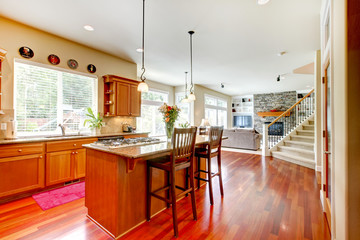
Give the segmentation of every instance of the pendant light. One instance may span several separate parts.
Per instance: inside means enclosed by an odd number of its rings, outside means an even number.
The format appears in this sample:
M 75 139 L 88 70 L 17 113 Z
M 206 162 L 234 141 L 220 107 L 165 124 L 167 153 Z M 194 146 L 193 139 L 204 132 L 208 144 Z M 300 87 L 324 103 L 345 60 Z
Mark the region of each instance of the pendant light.
M 180 101 L 183 103 L 189 103 L 190 102 L 187 95 L 187 73 L 189 72 L 185 72 L 185 97 Z
M 190 93 L 188 97 L 188 99 L 191 103 L 191 101 L 195 101 L 196 99 L 193 88 L 194 88 L 193 82 L 193 78 L 192 63 L 192 36 L 194 33 L 194 31 L 190 31 L 188 32 L 190 35 L 190 68 L 191 82 Z
M 144 47 L 144 36 L 145 18 L 145 0 L 143 0 L 143 17 L 142 34 L 142 67 L 141 69 L 142 73 L 140 77 L 140 78 L 142 82 L 138 85 L 138 89 L 137 90 L 141 92 L 148 92 L 148 86 L 146 82 L 145 83 L 146 77 L 143 75 L 145 74 L 144 57 L 145 50 Z

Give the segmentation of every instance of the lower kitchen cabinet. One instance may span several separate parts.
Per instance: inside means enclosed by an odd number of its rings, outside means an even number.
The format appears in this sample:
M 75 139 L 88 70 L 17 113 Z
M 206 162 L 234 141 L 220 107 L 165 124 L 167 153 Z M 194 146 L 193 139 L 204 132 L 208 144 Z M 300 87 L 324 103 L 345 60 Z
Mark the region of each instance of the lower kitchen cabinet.
M 82 145 L 94 142 L 98 139 L 92 137 L 91 139 L 71 140 L 51 142 L 47 143 L 46 166 L 46 186 L 62 183 L 85 177 L 86 155 L 86 149 L 82 148 Z
M 46 186 L 47 186 L 64 182 L 73 180 L 72 168 L 73 162 L 72 157 L 73 159 L 73 151 L 59 151 L 61 152 L 57 152 L 47 153 L 46 158 Z
M 40 153 L 39 154 L 35 154 L 12 157 L 0 158 L 0 197 L 11 195 L 32 190 L 44 187 L 44 154 Z

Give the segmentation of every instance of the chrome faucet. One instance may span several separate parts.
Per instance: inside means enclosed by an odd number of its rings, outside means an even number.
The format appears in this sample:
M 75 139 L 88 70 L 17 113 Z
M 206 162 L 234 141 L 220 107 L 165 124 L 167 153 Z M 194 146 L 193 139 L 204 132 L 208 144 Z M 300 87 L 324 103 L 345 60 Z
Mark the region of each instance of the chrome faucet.
M 62 136 L 65 136 L 65 126 L 62 124 L 57 125 L 61 128 Z

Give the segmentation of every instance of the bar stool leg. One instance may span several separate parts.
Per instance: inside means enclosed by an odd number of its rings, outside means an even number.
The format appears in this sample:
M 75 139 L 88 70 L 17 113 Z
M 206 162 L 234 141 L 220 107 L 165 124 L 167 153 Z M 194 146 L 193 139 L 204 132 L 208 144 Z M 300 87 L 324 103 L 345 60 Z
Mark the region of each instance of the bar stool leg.
M 168 186 L 170 186 L 170 173 L 165 171 L 166 176 L 167 180 L 166 179 L 167 185 Z M 166 189 L 166 198 L 169 199 L 170 199 L 170 187 L 167 191 Z M 171 203 L 167 202 L 166 203 L 167 208 L 170 208 L 170 204 Z
M 219 181 L 221 196 L 224 196 L 223 184 L 222 179 L 221 164 L 221 153 L 219 152 L 218 156 L 217 154 L 218 169 L 218 173 Z
M 197 181 L 198 190 L 200 187 L 200 178 L 201 174 L 200 169 L 201 171 L 201 167 L 200 163 L 201 161 L 200 157 L 197 157 L 197 178 L 198 176 Z
M 214 204 L 213 197 L 212 182 L 211 166 L 211 159 L 210 154 L 207 159 L 208 165 L 208 180 L 210 200 L 210 204 L 212 205 Z
M 185 189 L 189 189 L 189 176 L 190 178 L 188 168 L 186 168 L 185 173 Z M 184 195 L 186 196 L 187 197 L 188 197 L 188 193 Z
M 194 220 L 197 220 L 196 202 L 195 199 L 195 191 L 194 174 L 194 169 L 193 165 L 191 165 L 190 170 L 190 186 L 192 190 L 191 189 L 190 195 L 191 193 L 192 208 L 193 212 L 193 216 Z
M 172 207 L 173 219 L 173 223 L 174 233 L 175 237 L 178 237 L 178 229 L 177 216 L 176 201 L 175 184 L 175 172 L 173 169 L 170 174 L 171 176 L 171 195 Z
M 148 178 L 147 185 L 147 202 L 146 217 L 147 221 L 150 221 L 151 213 L 151 194 L 150 194 L 152 186 L 152 168 L 149 166 L 147 166 L 147 174 Z

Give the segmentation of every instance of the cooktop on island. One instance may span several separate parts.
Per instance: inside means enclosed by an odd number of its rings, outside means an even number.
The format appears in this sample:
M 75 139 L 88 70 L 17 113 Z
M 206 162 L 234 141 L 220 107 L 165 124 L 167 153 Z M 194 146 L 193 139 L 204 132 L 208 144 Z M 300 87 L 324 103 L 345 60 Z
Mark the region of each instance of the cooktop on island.
M 124 136 L 116 136 L 114 137 L 98 138 L 98 141 L 92 143 L 92 145 L 108 147 L 109 148 L 119 148 L 123 147 L 136 146 L 152 144 L 157 143 L 164 142 L 159 139 L 155 138 L 147 137 L 127 138 L 122 137 Z

